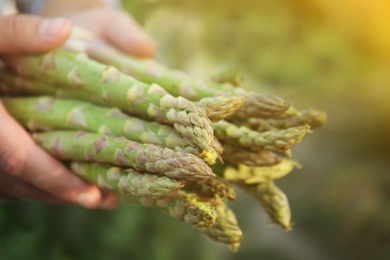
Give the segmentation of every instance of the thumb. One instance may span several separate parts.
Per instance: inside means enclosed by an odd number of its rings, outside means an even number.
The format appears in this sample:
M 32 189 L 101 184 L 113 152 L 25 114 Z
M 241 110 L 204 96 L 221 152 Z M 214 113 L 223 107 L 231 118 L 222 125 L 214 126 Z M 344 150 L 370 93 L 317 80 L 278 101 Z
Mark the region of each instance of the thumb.
M 46 19 L 30 15 L 9 15 L 5 16 L 0 16 L 0 53 L 19 53 L 26 52 L 31 53 L 47 51 L 54 49 L 60 46 L 64 43 L 71 33 L 72 25 L 70 21 L 63 18 Z

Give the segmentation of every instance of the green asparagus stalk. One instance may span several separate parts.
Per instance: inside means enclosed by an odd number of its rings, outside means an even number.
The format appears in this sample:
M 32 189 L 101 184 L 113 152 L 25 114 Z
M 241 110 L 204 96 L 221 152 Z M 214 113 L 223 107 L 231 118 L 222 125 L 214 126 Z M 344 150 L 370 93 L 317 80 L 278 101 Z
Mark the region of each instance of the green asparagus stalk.
M 238 126 L 243 126 L 248 128 L 254 131 L 261 132 L 265 132 L 274 130 L 278 130 L 266 119 L 262 118 L 249 118 L 244 120 L 240 119 L 236 120 L 232 120 L 229 122 Z
M 235 96 L 218 96 L 214 97 L 207 97 L 203 98 L 195 103 L 202 107 L 206 110 L 208 116 L 212 122 L 217 122 L 221 120 L 232 116 L 235 112 L 245 101 L 247 97 Z
M 0 76 L 3 82 L 0 91 L 6 94 L 17 95 L 35 94 L 46 95 L 51 95 L 60 97 L 75 98 L 86 100 L 91 99 L 88 93 L 78 91 L 77 89 L 66 89 L 64 90 L 58 87 L 54 88 L 52 87 L 57 85 L 55 83 L 49 84 L 38 80 L 34 78 L 25 78 L 16 76 L 12 76 L 13 72 L 8 72 L 0 71 Z M 214 122 L 224 119 L 233 115 L 236 110 L 245 102 L 246 98 L 245 96 L 219 96 L 215 97 L 210 97 L 204 98 L 196 102 L 196 105 L 204 108 L 210 120 Z M 97 103 L 101 103 L 98 100 Z
M 193 103 L 182 97 L 174 97 L 166 92 L 165 90 L 156 84 L 148 85 L 122 73 L 112 67 L 96 62 L 81 54 L 76 54 L 61 50 L 57 50 L 43 54 L 33 55 L 20 55 L 8 56 L 4 58 L 6 64 L 14 68 L 19 74 L 33 77 L 49 79 L 54 83 L 58 83 L 62 89 L 76 89 L 80 92 L 84 92 L 89 95 L 94 102 L 111 107 L 117 107 L 127 113 L 138 116 L 154 120 L 161 123 L 172 124 L 178 133 L 184 137 L 195 146 L 200 148 L 208 157 L 216 158 L 217 154 L 212 147 L 212 143 L 214 138 L 211 122 L 208 118 L 204 109 L 197 106 Z
M 153 144 L 173 149 L 176 151 L 183 151 L 202 156 L 198 149 L 188 144 L 172 127 L 153 122 L 142 120 L 122 113 L 119 109 L 102 107 L 91 103 L 77 100 L 62 99 L 48 96 L 42 96 L 40 97 L 23 97 L 5 98 L 1 99 L 8 112 L 17 120 L 31 131 L 50 130 L 83 130 L 107 135 L 118 136 L 122 136 L 130 140 L 142 143 Z
M 297 117 L 301 116 L 301 111 L 300 111 L 294 107 L 291 106 L 290 108 L 285 111 L 281 114 L 276 117 L 280 118 L 295 117 Z
M 172 217 L 178 219 L 187 223 L 196 229 L 208 227 L 212 226 L 216 222 L 217 214 L 214 206 L 208 201 L 203 199 L 196 194 L 187 192 L 181 190 L 172 196 L 164 199 L 155 199 L 148 197 L 125 197 L 130 202 L 136 202 L 146 207 L 153 208 L 157 208 L 164 212 L 168 214 Z
M 313 109 L 306 109 L 299 112 L 298 114 L 289 116 L 283 114 L 277 117 L 273 118 L 266 119 L 260 118 L 251 118 L 244 120 L 239 121 L 237 120 L 230 121 L 233 123 L 239 125 L 243 125 L 253 130 L 260 131 L 258 132 L 268 131 L 276 129 L 285 129 L 298 126 L 307 124 L 312 129 L 322 126 L 326 123 L 327 117 L 325 112 L 319 110 Z
M 276 130 L 265 132 L 259 132 L 251 130 L 246 127 L 240 127 L 223 120 L 212 124 L 215 130 L 215 134 L 218 139 L 224 142 L 243 147 L 256 151 L 260 150 L 264 150 L 278 152 L 283 152 L 291 148 L 299 143 L 309 131 L 310 127 L 306 125 L 280 130 Z
M 258 166 L 256 167 L 265 166 L 270 166 L 275 165 L 281 162 L 282 158 L 274 153 L 270 151 L 262 150 L 258 151 L 254 151 L 226 143 L 223 144 L 224 150 L 222 155 L 223 161 L 227 162 L 229 165 L 236 166 L 241 164 L 249 166 Z
M 230 249 L 234 252 L 238 250 L 241 241 L 243 237 L 243 233 L 238 225 L 237 220 L 235 216 L 233 211 L 227 207 L 225 203 L 221 200 L 215 199 L 215 207 L 217 214 L 217 218 L 215 223 L 210 227 L 197 228 L 198 230 L 205 234 L 212 239 L 219 242 L 224 243 L 229 245 Z
M 242 75 L 240 71 L 236 68 L 230 68 L 228 69 L 223 71 L 212 76 L 211 79 L 216 82 L 223 84 L 224 83 L 228 83 L 236 87 L 242 86 L 244 80 Z
M 236 111 L 233 118 L 240 118 L 244 119 L 253 117 L 256 118 L 270 118 L 275 117 L 281 114 L 290 108 L 291 104 L 280 97 L 274 95 L 266 94 L 253 93 L 249 93 L 246 102 L 238 109 Z M 237 96 L 240 93 L 236 93 Z M 242 89 L 238 89 L 242 91 Z M 241 93 L 244 94 L 245 92 Z
M 38 80 L 36 78 L 26 77 L 21 76 L 16 74 L 12 71 L 0 69 L 0 94 L 10 96 L 40 96 L 44 95 L 55 96 L 61 98 L 77 99 L 80 100 L 93 101 L 93 97 L 88 93 L 79 90 L 75 88 L 73 89 L 64 89 L 60 88 L 58 83 L 49 83 Z
M 273 222 L 280 225 L 287 231 L 291 231 L 291 213 L 290 208 L 287 197 L 282 190 L 275 185 L 272 181 L 251 185 L 244 185 L 242 186 L 245 191 L 257 198 L 260 203 L 267 213 Z
M 313 109 L 306 109 L 301 111 L 300 115 L 283 118 L 281 118 L 275 117 L 277 118 L 268 119 L 268 121 L 273 127 L 281 129 L 284 129 L 297 126 L 306 124 L 310 126 L 311 128 L 312 129 L 317 128 L 324 125 L 326 123 L 327 117 L 325 112 L 319 110 Z
M 301 167 L 297 162 L 293 160 L 283 159 L 281 162 L 275 165 L 266 167 L 251 167 L 243 164 L 239 164 L 238 167 L 227 166 L 223 174 L 224 179 L 230 182 L 238 184 L 244 184 L 248 185 L 253 184 L 263 183 L 275 180 L 283 177 L 290 173 L 293 169 Z
M 174 96 L 182 96 L 195 101 L 202 99 L 204 97 L 210 97 L 222 95 L 223 92 L 210 87 L 209 83 L 202 80 L 191 78 L 184 73 L 178 70 L 171 70 L 160 64 L 150 59 L 135 59 L 104 43 L 92 43 L 86 49 L 87 55 L 97 61 L 114 66 L 123 72 L 147 83 L 155 82 L 162 85 L 161 86 Z
M 272 95 L 263 95 L 247 91 L 243 89 L 229 86 L 211 80 L 207 81 L 197 79 L 177 70 L 170 69 L 152 60 L 140 59 L 133 58 L 106 44 L 96 42 L 88 45 L 84 49 L 91 58 L 103 63 L 114 66 L 123 72 L 136 78 L 144 82 L 150 83 L 155 83 L 160 85 L 167 91 L 174 96 L 181 96 L 191 100 L 197 101 L 203 98 L 208 97 L 230 95 L 246 96 L 248 97 L 243 104 L 237 111 L 234 116 L 242 118 L 257 117 L 272 117 L 281 114 L 289 108 L 291 104 L 280 97 Z
M 185 181 L 200 181 L 215 176 L 205 162 L 198 157 L 194 155 L 182 152 L 176 152 L 168 148 L 163 148 L 150 144 L 141 144 L 137 142 L 128 140 L 122 137 L 117 138 L 109 136 L 92 133 L 71 131 L 50 131 L 52 132 L 35 133 L 33 136 L 36 142 L 47 151 L 59 159 L 77 161 L 91 161 L 96 162 L 109 163 L 114 165 L 133 168 L 138 171 L 162 174 L 172 178 Z
M 145 173 L 140 173 L 130 168 L 126 169 L 108 165 L 93 163 L 88 163 L 72 162 L 70 167 L 73 172 L 85 179 L 98 185 L 99 187 L 120 192 L 124 196 L 136 197 L 163 198 L 167 198 L 172 196 L 178 192 L 184 185 L 182 181 L 175 180 L 168 177 Z

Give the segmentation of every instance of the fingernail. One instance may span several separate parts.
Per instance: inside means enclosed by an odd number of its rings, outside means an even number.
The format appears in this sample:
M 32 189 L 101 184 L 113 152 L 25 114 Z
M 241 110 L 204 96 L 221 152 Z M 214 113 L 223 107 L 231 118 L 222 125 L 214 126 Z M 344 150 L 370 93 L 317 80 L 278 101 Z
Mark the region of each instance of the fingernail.
M 39 29 L 41 35 L 51 37 L 53 37 L 59 34 L 60 33 L 63 26 L 64 25 L 68 22 L 66 19 L 60 18 L 57 18 L 53 19 L 47 19 L 42 22 Z
M 97 202 L 97 197 L 90 193 L 81 193 L 77 198 L 77 202 L 82 206 L 89 208 L 94 208 L 96 205 L 98 201 Z

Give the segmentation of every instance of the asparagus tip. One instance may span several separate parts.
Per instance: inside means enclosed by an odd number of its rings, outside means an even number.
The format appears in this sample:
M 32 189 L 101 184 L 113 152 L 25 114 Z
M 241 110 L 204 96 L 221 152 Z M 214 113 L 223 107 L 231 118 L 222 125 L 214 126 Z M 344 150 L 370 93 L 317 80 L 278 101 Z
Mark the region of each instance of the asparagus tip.
M 200 157 L 208 164 L 210 165 L 214 165 L 216 162 L 217 158 L 219 158 L 219 157 L 218 153 L 214 150 L 209 150 L 211 151 L 203 151 L 200 153 Z

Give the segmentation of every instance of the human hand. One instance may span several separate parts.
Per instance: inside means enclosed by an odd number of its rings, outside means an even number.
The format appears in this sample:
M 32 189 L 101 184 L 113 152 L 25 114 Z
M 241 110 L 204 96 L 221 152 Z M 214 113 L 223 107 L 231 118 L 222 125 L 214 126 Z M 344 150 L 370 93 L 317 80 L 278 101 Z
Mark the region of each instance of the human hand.
M 53 158 L 35 144 L 30 136 L 6 111 L 0 102 L 0 118 L 1 122 L 0 139 L 0 196 L 8 198 L 24 198 L 33 199 L 45 202 L 65 202 L 76 203 L 88 208 L 111 206 L 109 202 L 104 202 L 101 191 L 95 186 L 84 182 L 74 175 L 62 164 Z M 63 19 L 46 19 L 25 15 L 18 15 L 14 16 L 0 16 L 0 54 L 19 53 L 31 53 L 47 51 L 58 47 L 70 36 L 72 25 L 70 21 Z M 115 200 L 112 195 L 105 199 Z
M 99 207 L 108 209 L 117 206 L 117 197 L 112 193 L 102 191 L 95 186 L 82 181 L 72 173 L 61 163 L 53 158 L 35 144 L 28 133 L 9 115 L 0 102 L 0 120 L 2 127 L 0 131 L 0 197 L 9 198 L 27 198 L 47 202 L 62 202 L 75 203 L 88 208 L 94 208 Z M 52 19 L 44 19 L 37 17 L 25 15 L 0 16 L 0 54 L 19 53 L 33 53 L 51 50 L 61 46 L 71 33 L 72 23 L 68 20 L 62 18 Z M 112 43 L 130 54 L 141 56 L 152 56 L 155 51 L 154 45 L 146 38 L 134 22 L 123 13 L 119 17 L 119 23 L 115 23 L 116 17 L 116 11 L 110 10 L 106 16 L 99 10 L 84 11 L 74 14 L 72 18 L 80 24 L 93 30 L 102 38 Z M 109 23 L 118 28 L 127 28 L 128 34 L 121 33 L 121 37 L 115 38 L 115 34 L 111 31 L 112 27 L 107 25 L 101 29 L 98 22 L 94 23 L 93 19 L 98 19 L 102 26 Z M 105 23 L 102 19 L 112 19 Z M 135 31 L 132 37 L 131 29 Z
M 85 28 L 94 33 L 99 39 L 111 44 L 127 54 L 140 57 L 151 57 L 155 55 L 156 51 L 156 46 L 149 38 L 135 21 L 125 12 L 121 10 L 103 6 L 81 10 L 74 12 L 70 10 L 58 8 L 58 4 L 55 8 L 50 8 L 50 6 L 42 12 L 42 15 L 49 17 L 65 17 L 71 20 L 73 23 Z

